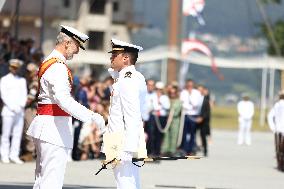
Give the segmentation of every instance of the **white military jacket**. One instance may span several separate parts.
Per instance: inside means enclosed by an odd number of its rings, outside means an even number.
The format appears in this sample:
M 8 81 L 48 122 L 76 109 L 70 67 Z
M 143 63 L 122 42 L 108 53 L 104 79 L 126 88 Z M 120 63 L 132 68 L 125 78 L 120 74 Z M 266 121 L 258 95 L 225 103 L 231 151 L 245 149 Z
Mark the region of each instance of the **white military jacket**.
M 116 81 L 113 85 L 112 93 L 109 112 L 108 125 L 106 132 L 119 132 L 125 130 L 124 142 L 123 151 L 137 152 L 139 145 L 139 140 L 145 135 L 141 136 L 141 128 L 143 129 L 142 115 L 147 112 L 146 97 L 147 90 L 146 85 L 145 78 L 140 72 L 136 71 L 135 67 L 133 65 L 124 68 L 119 72 L 119 76 Z
M 254 105 L 252 101 L 246 100 L 248 101 L 242 100 L 237 104 L 238 115 L 239 113 L 239 119 L 243 119 L 248 120 L 252 119 L 252 118 L 254 114 Z
M 40 88 L 38 102 L 40 104 L 57 104 L 60 108 L 66 112 L 71 116 L 59 116 L 41 115 L 37 115 L 32 122 L 27 132 L 27 134 L 33 137 L 47 142 L 56 145 L 69 148 L 73 148 L 72 123 L 72 116 L 78 119 L 84 122 L 88 122 L 92 120 L 93 112 L 89 110 L 73 99 L 71 95 L 71 87 L 68 78 L 68 73 L 67 68 L 64 64 L 60 63 L 53 63 L 42 76 L 40 80 Z M 56 50 L 52 50 L 54 51 L 45 59 L 45 61 L 53 58 L 57 58 L 61 61 L 66 62 L 65 57 L 61 53 Z
M 284 100 L 282 99 L 283 100 L 279 100 L 273 107 L 268 114 L 268 122 L 270 129 L 274 132 L 282 132 L 280 133 L 284 134 Z
M 12 116 L 17 114 L 23 116 L 24 114 L 24 109 L 27 99 L 27 87 L 25 78 L 14 75 L 10 73 L 1 78 L 0 86 L 1 98 L 4 104 L 1 114 L 3 116 Z

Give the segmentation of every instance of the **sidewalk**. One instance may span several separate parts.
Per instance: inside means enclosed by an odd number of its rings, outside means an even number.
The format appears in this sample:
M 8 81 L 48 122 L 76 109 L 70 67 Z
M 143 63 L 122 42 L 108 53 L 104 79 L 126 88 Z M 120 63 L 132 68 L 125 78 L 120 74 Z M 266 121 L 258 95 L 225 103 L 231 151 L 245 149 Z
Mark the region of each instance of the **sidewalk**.
M 237 132 L 214 130 L 212 138 L 213 143 L 209 147 L 209 157 L 198 160 L 189 160 L 167 161 L 159 163 L 150 163 L 141 168 L 142 189 L 170 189 L 195 188 L 199 189 L 203 188 L 214 189 L 278 189 L 284 188 L 284 173 L 280 172 L 276 170 L 276 160 L 275 160 L 273 135 L 270 133 L 252 133 L 252 146 L 239 146 L 236 144 L 237 138 Z M 115 183 L 113 178 L 112 171 L 106 170 L 95 176 L 94 174 L 100 167 L 100 161 L 90 161 L 74 162 L 68 163 L 65 178 L 65 183 L 64 188 L 69 189 L 74 189 L 115 188 Z M 32 188 L 35 163 L 33 162 L 22 165 L 8 164 L 0 164 L 0 189 L 23 189 Z

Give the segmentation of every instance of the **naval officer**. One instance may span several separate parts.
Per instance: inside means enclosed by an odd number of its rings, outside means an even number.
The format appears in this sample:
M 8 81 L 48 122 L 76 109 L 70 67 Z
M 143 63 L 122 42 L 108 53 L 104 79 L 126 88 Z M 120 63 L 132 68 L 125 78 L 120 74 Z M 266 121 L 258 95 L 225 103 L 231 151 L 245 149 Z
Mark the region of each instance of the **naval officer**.
M 239 126 L 238 141 L 238 145 L 242 145 L 245 142 L 246 145 L 251 145 L 251 131 L 252 121 L 254 113 L 254 105 L 252 101 L 250 100 L 248 95 L 247 94 L 243 94 L 242 96 L 242 100 L 237 104 L 237 109 L 239 117 L 238 116 Z
M 9 67 L 10 73 L 9 73 L 1 79 L 0 89 L 1 93 L 1 98 L 4 105 L 1 113 L 3 122 L 2 124 L 3 128 L 2 127 L 1 146 L 0 150 L 1 154 L 1 159 L 3 163 L 10 163 L 10 161 L 17 164 L 23 164 L 23 161 L 19 159 L 20 147 L 24 123 L 24 109 L 27 98 L 27 92 L 26 79 L 18 75 L 18 71 L 23 63 L 21 60 L 15 59 L 11 59 L 9 62 Z M 11 143 L 10 141 L 10 137 L 12 137 Z
M 124 42 L 116 39 L 112 39 L 112 47 L 110 61 L 111 59 L 111 71 L 109 71 L 115 81 L 112 87 L 111 96 L 111 102 L 110 106 L 108 124 L 105 135 L 109 133 L 118 133 L 122 131 L 123 135 L 122 134 L 123 141 L 121 149 L 117 154 L 117 159 L 121 160 L 119 164 L 114 169 L 114 174 L 117 186 L 118 189 L 140 189 L 139 168 L 132 163 L 132 158 L 137 157 L 138 151 L 144 151 L 144 155 L 147 155 L 146 148 L 142 117 L 145 117 L 147 112 L 146 101 L 146 97 L 147 89 L 145 79 L 143 75 L 135 69 L 135 64 L 137 60 L 139 51 L 143 50 L 142 47 Z M 106 142 L 104 135 L 103 150 L 108 157 Z M 118 141 L 113 143 L 119 143 Z
M 78 53 L 80 48 L 85 49 L 83 45 L 87 41 L 89 37 L 75 29 L 67 26 L 61 26 L 61 30 L 57 37 L 55 48 L 47 58 L 43 62 L 40 66 L 38 74 L 39 84 L 39 89 L 37 115 L 32 122 L 27 132 L 33 139 L 35 144 L 37 155 L 36 164 L 34 189 L 61 189 L 63 185 L 64 175 L 68 156 L 68 152 L 72 149 L 73 145 L 72 128 L 72 116 L 83 122 L 91 123 L 95 123 L 98 128 L 104 128 L 104 120 L 102 116 L 86 108 L 73 99 L 71 95 L 72 77 L 71 73 L 66 64 L 66 60 L 71 60 L 74 54 Z

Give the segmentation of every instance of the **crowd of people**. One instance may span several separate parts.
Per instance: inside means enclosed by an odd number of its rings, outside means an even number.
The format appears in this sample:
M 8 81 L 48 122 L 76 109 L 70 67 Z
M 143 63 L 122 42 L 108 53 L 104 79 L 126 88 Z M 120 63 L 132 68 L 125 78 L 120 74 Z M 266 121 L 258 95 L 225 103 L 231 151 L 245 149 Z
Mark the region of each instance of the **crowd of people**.
M 145 122 L 144 127 L 148 153 L 149 156 L 168 155 L 194 154 L 200 149 L 196 141 L 196 131 L 200 131 L 200 141 L 204 155 L 207 155 L 207 138 L 210 134 L 209 121 L 210 123 L 210 103 L 208 89 L 202 85 L 196 86 L 192 80 L 187 81 L 185 88 L 181 91 L 177 83 L 173 82 L 165 86 L 161 81 L 147 80 L 147 87 L 148 91 L 147 98 L 147 110 L 143 118 Z M 10 160 L 21 165 L 25 161 L 32 161 L 35 157 L 35 148 L 31 138 L 25 134 L 37 111 L 37 101 L 38 86 L 37 71 L 44 57 L 42 51 L 34 47 L 34 43 L 33 39 L 18 40 L 14 38 L 8 33 L 0 33 L 0 66 L 2 111 L 1 122 L 1 160 L 8 164 Z M 111 88 L 113 81 L 111 76 L 102 81 L 95 80 L 90 77 L 80 77 L 74 76 L 73 89 L 73 95 L 76 100 L 89 109 L 102 115 L 107 123 L 111 92 Z M 72 153 L 70 155 L 70 160 L 84 160 L 92 158 L 98 158 L 102 155 L 100 151 L 101 138 L 95 127 L 84 127 L 82 122 L 73 118 L 74 138 L 74 144 Z

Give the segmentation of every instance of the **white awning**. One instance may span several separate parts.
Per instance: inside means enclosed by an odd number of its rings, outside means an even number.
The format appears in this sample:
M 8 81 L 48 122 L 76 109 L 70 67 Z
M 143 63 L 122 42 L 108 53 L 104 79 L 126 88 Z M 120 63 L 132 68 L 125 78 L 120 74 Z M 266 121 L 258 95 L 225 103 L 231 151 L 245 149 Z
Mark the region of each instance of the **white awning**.
M 229 58 L 220 57 L 215 57 L 215 62 L 218 68 L 224 68 L 250 69 L 253 69 L 271 68 L 275 69 L 284 70 L 284 58 L 277 58 L 269 56 L 264 56 L 244 57 L 238 56 Z M 179 51 L 175 50 L 171 50 L 166 46 L 159 46 L 157 47 L 143 51 L 139 54 L 138 63 L 144 63 L 157 61 L 167 59 L 175 59 L 181 61 L 190 62 L 188 63 L 195 64 L 205 66 L 211 66 L 211 62 L 208 57 L 202 54 L 196 53 L 190 53 L 187 57 L 183 57 Z M 93 51 L 87 50 L 89 51 L 80 51 L 80 53 L 74 56 L 70 63 L 77 64 L 85 64 L 108 65 L 110 62 L 110 55 L 106 52 L 97 51 Z

